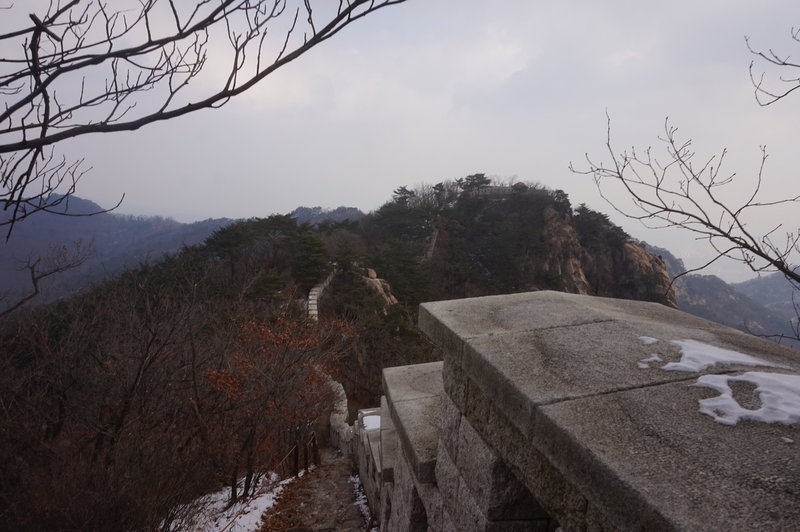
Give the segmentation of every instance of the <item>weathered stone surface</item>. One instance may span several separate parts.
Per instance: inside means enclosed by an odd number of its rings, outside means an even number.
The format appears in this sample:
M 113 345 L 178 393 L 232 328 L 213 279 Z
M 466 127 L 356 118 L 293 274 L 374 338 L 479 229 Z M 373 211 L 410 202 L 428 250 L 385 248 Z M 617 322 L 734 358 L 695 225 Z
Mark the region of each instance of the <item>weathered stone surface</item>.
M 443 517 L 443 521 L 442 532 L 464 532 L 462 531 L 458 530 L 447 512 L 444 512 Z
M 378 472 L 382 471 L 381 463 L 380 450 L 380 429 L 373 429 L 371 430 L 365 431 L 367 436 L 370 453 L 374 460 L 376 469 Z
M 440 412 L 440 401 L 439 397 L 442 393 L 442 362 L 431 363 L 383 369 L 384 388 L 390 411 L 404 455 L 408 458 L 415 477 L 419 482 L 435 483 L 434 471 L 438 440 L 438 419 Z
M 437 453 L 436 472 L 437 484 L 446 509 L 458 503 L 456 499 L 458 493 L 459 473 L 452 458 L 441 441 Z
M 389 518 L 382 523 L 382 529 L 393 532 L 414 532 L 422 530 L 427 530 L 428 526 L 426 511 L 414 480 L 413 473 L 408 465 L 407 457 L 401 455 L 398 458 L 395 468 L 395 480 L 392 490 L 390 502 L 387 507 Z
M 548 531 L 551 522 L 536 504 L 528 511 L 519 511 L 515 514 L 509 513 L 503 514 L 497 513 L 491 518 L 483 508 L 470 488 L 474 483 L 469 474 L 458 467 L 443 443 L 440 442 L 436 465 L 436 477 L 444 509 L 442 529 L 451 530 L 503 530 Z
M 367 442 L 369 449 L 369 455 L 372 459 L 372 463 L 369 470 L 371 474 L 370 493 L 369 505 L 373 508 L 377 508 L 380 500 L 380 486 L 382 482 L 382 466 L 380 456 L 380 431 L 377 429 L 366 431 Z
M 457 405 L 462 409 L 466 403 L 466 381 L 460 361 L 452 361 L 445 357 L 442 373 L 443 383 L 443 387 L 446 395 Z
M 581 296 L 574 296 L 573 300 L 565 301 L 561 292 L 537 292 L 541 305 L 559 304 L 559 313 L 535 311 L 531 304 L 529 294 L 516 294 L 424 303 L 420 306 L 419 328 L 446 351 L 457 352 L 459 347 L 463 345 L 465 340 L 476 336 L 533 330 L 554 327 L 606 321 L 610 319 L 607 315 L 586 309 L 581 302 Z
M 417 482 L 415 486 L 425 510 L 425 514 L 427 525 L 429 530 L 440 531 L 443 525 L 443 504 L 439 489 L 436 484 L 428 483 L 423 483 Z
M 603 516 L 598 510 L 596 506 L 592 504 L 588 504 L 586 511 L 585 524 L 585 532 L 611 532 L 613 529 L 604 525 L 605 518 Z
M 459 426 L 463 418 L 461 411 L 445 392 L 440 399 L 441 409 L 439 427 L 439 442 L 440 448 L 443 444 L 451 456 L 457 457 L 458 443 Z
M 392 501 L 394 497 L 394 482 L 388 482 L 384 481 L 381 486 L 381 495 L 380 511 L 376 515 L 380 523 L 384 526 L 384 530 L 389 530 L 388 526 L 390 522 L 392 513 Z
M 394 426 L 385 396 L 381 396 L 381 402 L 380 413 L 381 417 L 380 440 L 380 452 L 382 471 L 382 480 L 384 483 L 389 482 L 393 482 L 393 470 L 396 458 L 397 448 L 397 438 Z
M 452 354 L 445 356 L 445 384 L 469 422 L 566 530 L 593 529 L 793 529 L 800 520 L 800 463 L 795 442 L 800 441 L 799 426 L 769 425 L 750 421 L 727 427 L 698 412 L 698 400 L 718 394 L 707 389 L 691 387 L 700 374 L 737 372 L 754 368 L 736 365 L 714 366 L 695 374 L 661 370 L 659 364 L 642 370 L 637 363 L 656 352 L 666 363 L 678 361 L 681 351 L 670 341 L 690 339 L 751 355 L 795 370 L 758 368 L 769 371 L 795 371 L 800 365 L 797 352 L 657 304 L 546 292 L 423 304 L 420 313 L 420 327 Z M 659 340 L 650 346 L 639 339 L 645 335 Z
M 501 521 L 520 520 L 547 519 L 547 515 L 533 498 L 527 489 L 517 479 L 471 425 L 466 421 L 462 421 L 459 426 L 456 465 L 465 484 L 469 489 L 476 503 L 488 520 L 497 520 Z
M 438 463 L 443 452 L 447 453 L 462 480 L 470 490 L 473 499 L 488 520 L 510 520 L 546 518 L 547 516 L 525 487 L 517 479 L 478 433 L 463 417 L 459 410 L 446 393 L 441 396 L 442 412 L 440 430 L 440 448 L 437 457 L 436 477 L 441 489 L 443 479 L 440 475 L 451 473 L 445 466 L 441 472 Z
M 485 530 L 487 519 L 473 499 L 472 495 L 465 485 L 456 465 L 443 444 L 439 448 L 436 467 L 437 482 L 443 503 L 444 514 L 447 516 L 442 523 L 451 523 L 456 530 Z
M 376 428 L 367 430 L 364 425 L 363 419 L 368 416 L 380 415 L 380 408 L 358 410 L 357 420 L 355 424 L 356 442 L 355 449 L 356 459 L 365 493 L 370 507 L 379 510 L 381 502 L 381 497 L 382 471 L 380 451 L 380 430 Z
M 561 525 L 562 530 L 581 530 L 584 526 L 587 502 L 585 498 L 559 471 L 486 397 L 481 389 L 472 382 L 468 382 L 468 397 L 465 412 L 465 419 L 482 434 L 493 434 L 497 436 L 491 439 L 497 453 L 528 489 L 536 501 L 542 505 L 550 517 Z
M 389 403 L 394 404 L 415 399 L 439 396 L 442 391 L 442 362 L 432 362 L 423 364 L 385 368 L 383 372 L 383 379 L 384 389 Z
M 612 524 L 623 527 L 629 516 L 659 512 L 666 522 L 678 529 L 703 529 L 712 524 L 736 523 L 730 529 L 753 530 L 786 529 L 800 522 L 800 454 L 795 444 L 787 444 L 782 438 L 800 441 L 800 426 L 744 422 L 734 427 L 718 424 L 697 412 L 697 399 L 711 395 L 710 390 L 688 386 L 684 383 L 671 383 L 604 396 L 553 404 L 542 408 L 540 419 L 541 432 L 549 435 L 537 443 L 565 476 L 569 477 L 606 514 L 614 518 Z M 615 430 L 609 431 L 593 420 L 600 418 Z
M 694 381 L 698 374 L 679 371 L 666 371 L 653 367 L 646 369 L 639 368 L 637 363 L 657 352 L 664 362 L 677 362 L 681 359 L 680 348 L 668 340 L 694 339 L 709 344 L 723 344 L 716 335 L 706 330 L 674 327 L 668 324 L 610 321 L 518 333 L 475 337 L 468 341 L 463 357 L 462 371 L 483 388 L 493 391 L 493 400 L 499 403 L 506 414 L 523 433 L 531 431 L 532 411 L 540 405 L 671 382 Z M 719 365 L 708 369 L 703 373 L 727 373 L 733 370 L 749 370 L 753 368 L 739 365 Z M 656 345 L 645 345 L 640 339 L 640 335 L 663 339 Z M 786 364 L 785 352 L 783 356 L 767 355 L 762 358 Z M 742 349 L 737 346 L 728 344 L 719 347 Z
M 439 345 L 446 347 L 450 345 L 457 347 L 447 351 L 455 351 L 467 339 L 484 335 L 493 335 L 511 332 L 522 332 L 616 320 L 644 319 L 657 323 L 669 323 L 674 326 L 705 328 L 711 330 L 728 330 L 723 326 L 656 303 L 586 296 L 548 291 L 542 291 L 424 303 L 420 306 L 419 327 Z

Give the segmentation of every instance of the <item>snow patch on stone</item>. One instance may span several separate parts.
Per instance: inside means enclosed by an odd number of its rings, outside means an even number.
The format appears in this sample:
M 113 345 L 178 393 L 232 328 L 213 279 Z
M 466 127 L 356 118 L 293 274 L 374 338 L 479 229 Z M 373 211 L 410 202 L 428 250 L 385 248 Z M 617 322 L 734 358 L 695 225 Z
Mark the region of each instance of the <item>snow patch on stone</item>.
M 710 416 L 717 422 L 728 425 L 735 425 L 741 419 L 773 423 L 792 424 L 800 422 L 800 376 L 779 373 L 757 372 L 747 372 L 739 376 L 717 375 L 705 375 L 700 377 L 694 386 L 711 388 L 721 394 L 716 397 L 700 400 L 700 412 Z M 756 386 L 755 392 L 759 397 L 762 407 L 752 410 L 742 407 L 733 397 L 729 382 L 747 382 Z
M 643 359 L 638 362 L 638 367 L 641 369 L 645 369 L 650 368 L 650 363 L 658 362 L 662 362 L 663 360 L 659 355 L 654 353 L 650 357 Z
M 362 422 L 364 430 L 368 430 L 379 429 L 381 425 L 380 422 L 380 415 L 370 415 L 362 417 Z
M 764 372 L 746 372 L 740 376 L 720 375 L 702 375 L 693 386 L 710 388 L 720 393 L 717 397 L 699 400 L 699 411 L 711 417 L 717 422 L 728 425 L 736 425 L 741 419 L 773 423 L 791 424 L 800 423 L 800 375 Z M 716 365 L 736 365 L 759 366 L 787 369 L 793 369 L 789 366 L 775 363 L 746 354 L 690 339 L 670 341 L 681 349 L 681 361 L 662 364 L 661 369 L 671 371 L 700 372 Z M 756 409 L 745 408 L 735 400 L 729 382 L 746 382 L 754 385 L 761 406 Z M 637 362 L 637 366 L 642 369 L 650 368 L 652 364 L 663 361 L 657 353 Z M 639 340 L 649 346 L 659 340 L 642 335 Z M 786 443 L 795 443 L 789 438 L 781 438 Z
M 722 348 L 694 340 L 673 340 L 671 343 L 680 347 L 682 354 L 680 362 L 666 363 L 661 369 L 672 371 L 698 372 L 719 364 L 734 364 L 752 366 L 760 366 L 790 369 L 786 366 L 774 363 L 735 351 Z

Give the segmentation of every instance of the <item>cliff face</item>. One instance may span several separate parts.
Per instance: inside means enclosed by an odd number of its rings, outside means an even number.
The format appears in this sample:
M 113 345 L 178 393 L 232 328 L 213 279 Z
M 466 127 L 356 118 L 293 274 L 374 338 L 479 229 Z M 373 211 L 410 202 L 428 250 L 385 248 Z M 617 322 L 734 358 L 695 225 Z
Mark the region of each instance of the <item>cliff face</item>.
M 590 294 L 594 292 L 586 273 L 587 260 L 591 264 L 591 257 L 581 246 L 579 237 L 571 223 L 571 217 L 558 212 L 551 208 L 547 208 L 544 213 L 545 228 L 544 233 L 544 242 L 548 252 L 541 255 L 541 268 L 547 278 L 561 279 L 563 291 L 580 294 Z
M 659 301 L 673 307 L 677 307 L 676 298 L 665 263 L 660 258 L 649 253 L 642 245 L 632 242 L 626 242 L 623 251 L 623 257 L 619 265 L 616 291 L 620 297 L 648 301 Z
M 647 252 L 643 246 L 631 241 L 615 239 L 596 234 L 590 242 L 583 242 L 571 216 L 559 215 L 551 209 L 545 214 L 546 226 L 545 234 L 548 247 L 552 250 L 543 264 L 546 271 L 555 273 L 563 278 L 563 291 L 581 294 L 596 295 L 657 302 L 676 307 L 675 295 L 670 284 L 671 280 L 663 260 Z

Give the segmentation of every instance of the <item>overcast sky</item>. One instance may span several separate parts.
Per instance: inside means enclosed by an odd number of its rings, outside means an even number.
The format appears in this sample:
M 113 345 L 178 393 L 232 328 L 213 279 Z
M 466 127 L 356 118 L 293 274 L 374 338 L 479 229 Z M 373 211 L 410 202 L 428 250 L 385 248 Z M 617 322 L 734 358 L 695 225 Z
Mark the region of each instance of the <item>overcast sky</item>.
M 482 0 L 413 0 L 371 15 L 272 76 L 255 89 L 219 110 L 206 111 L 130 133 L 88 137 L 66 144 L 67 151 L 83 154 L 93 169 L 81 182 L 78 194 L 108 207 L 123 193 L 127 196 L 119 212 L 171 216 L 183 222 L 213 217 L 239 218 L 289 212 L 298 206 L 354 206 L 369 212 L 380 206 L 397 186 L 431 183 L 479 172 L 500 178 L 537 182 L 567 191 L 574 206 L 581 203 L 611 214 L 589 178 L 569 172 L 570 160 L 582 167 L 585 152 L 603 158 L 607 110 L 612 118 L 613 138 L 620 148 L 656 144 L 667 116 L 704 156 L 729 148 L 728 168 L 748 180 L 758 164 L 761 143 L 769 148 L 767 193 L 786 194 L 790 187 L 797 191 L 796 149 L 800 131 L 800 96 L 763 109 L 756 104 L 748 76 L 749 55 L 743 37 L 749 34 L 754 45 L 800 54 L 800 44 L 792 48 L 789 32 L 797 14 L 797 0 L 760 2 L 739 0 L 605 1 L 541 2 L 528 0 L 493 2 Z M 678 235 L 644 229 L 637 223 L 612 215 L 632 236 L 669 248 L 693 265 L 707 256 L 705 246 Z M 746 277 L 746 271 L 712 270 L 731 280 Z M 788 225 L 798 227 L 796 212 L 781 213 Z

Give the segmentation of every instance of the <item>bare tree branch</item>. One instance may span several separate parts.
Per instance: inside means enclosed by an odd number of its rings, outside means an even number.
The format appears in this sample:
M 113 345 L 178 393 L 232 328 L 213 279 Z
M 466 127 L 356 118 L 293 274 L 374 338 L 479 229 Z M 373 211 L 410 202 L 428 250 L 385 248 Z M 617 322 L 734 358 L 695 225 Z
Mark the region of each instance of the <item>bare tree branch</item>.
M 660 161 L 649 147 L 641 154 L 634 149 L 619 153 L 612 147 L 610 119 L 608 119 L 606 149 L 611 163 L 597 163 L 586 154 L 588 168 L 577 170 L 571 163 L 570 168 L 575 173 L 592 176 L 600 194 L 616 211 L 629 218 L 641 221 L 645 226 L 655 228 L 678 227 L 693 233 L 696 239 L 707 241 L 717 255 L 708 264 L 724 256 L 744 263 L 754 272 L 780 271 L 789 281 L 800 284 L 800 275 L 792 265 L 800 251 L 800 229 L 785 232 L 779 241 L 775 235 L 784 231 L 780 223 L 762 235 L 754 233 L 746 222 L 756 213 L 780 205 L 800 203 L 800 195 L 776 200 L 765 200 L 760 197 L 765 163 L 767 159 L 766 150 L 762 147 L 761 163 L 753 180 L 753 190 L 739 206 L 731 206 L 723 197 L 724 187 L 732 183 L 735 174 L 721 173 L 725 152 L 696 163 L 691 141 L 678 140 L 677 129 L 665 121 L 665 135 L 661 140 L 666 154 Z M 607 189 L 613 186 L 619 187 L 632 200 L 632 208 L 627 208 L 610 199 Z
M 794 205 L 800 202 L 800 195 L 774 200 L 761 199 L 761 195 L 767 152 L 762 146 L 760 164 L 752 182 L 752 189 L 739 204 L 733 204 L 724 195 L 727 186 L 733 183 L 735 174 L 723 172 L 722 166 L 726 151 L 697 163 L 691 140 L 678 140 L 677 129 L 665 121 L 665 136 L 661 138 L 665 154 L 659 159 L 650 147 L 638 154 L 634 148 L 620 153 L 611 145 L 611 119 L 607 117 L 607 133 L 606 150 L 611 163 L 597 163 L 586 154 L 588 168 L 577 170 L 570 164 L 572 172 L 592 176 L 600 194 L 616 211 L 629 218 L 641 221 L 645 226 L 654 228 L 677 227 L 694 234 L 696 240 L 705 240 L 715 252 L 714 257 L 701 266 L 682 273 L 673 279 L 673 283 L 685 274 L 702 270 L 723 257 L 740 261 L 756 273 L 780 271 L 787 280 L 794 295 L 800 287 L 800 275 L 796 266 L 800 249 L 800 229 L 786 231 L 781 223 L 761 234 L 757 234 L 747 223 L 768 209 L 783 205 Z M 611 188 L 622 191 L 632 202 L 629 207 L 611 199 Z M 796 320 L 791 323 L 795 341 L 800 339 L 800 322 Z M 762 335 L 779 341 L 789 337 L 785 334 Z M 800 306 L 794 307 L 800 317 Z
M 0 303 L 5 303 L 4 308 L 0 309 L 0 319 L 14 312 L 36 297 L 41 292 L 41 284 L 43 280 L 54 275 L 79 267 L 89 258 L 94 251 L 92 244 L 88 245 L 79 240 L 69 246 L 62 244 L 51 244 L 49 253 L 42 257 L 31 257 L 21 269 L 29 271 L 30 285 L 26 294 L 12 298 L 10 294 L 0 294 Z
M 792 61 L 790 55 L 782 55 L 770 48 L 765 50 L 753 47 L 749 37 L 745 37 L 746 47 L 757 58 L 750 63 L 749 70 L 750 79 L 754 88 L 755 100 L 762 106 L 768 106 L 782 99 L 800 88 L 800 62 Z M 779 71 L 777 83 L 767 84 L 766 80 L 767 74 L 763 69 L 756 71 L 756 62 L 761 65 Z M 792 28 L 789 35 L 795 44 L 800 44 L 800 28 Z
M 21 3 L 7 7 L 22 26 L 0 35 L 3 53 L 11 53 L 0 58 L 0 206 L 8 215 L 0 219 L 0 225 L 9 227 L 38 211 L 53 208 L 52 192 L 72 194 L 83 172 L 81 161 L 69 162 L 55 155 L 52 147 L 64 140 L 88 134 L 135 130 L 155 122 L 171 119 L 202 109 L 219 107 L 359 19 L 385 7 L 399 4 L 406 0 L 353 0 L 338 3 L 308 0 L 232 0 L 177 2 L 170 0 L 120 0 L 110 3 L 100 0 L 53 0 L 44 12 L 19 16 L 28 6 Z

